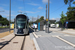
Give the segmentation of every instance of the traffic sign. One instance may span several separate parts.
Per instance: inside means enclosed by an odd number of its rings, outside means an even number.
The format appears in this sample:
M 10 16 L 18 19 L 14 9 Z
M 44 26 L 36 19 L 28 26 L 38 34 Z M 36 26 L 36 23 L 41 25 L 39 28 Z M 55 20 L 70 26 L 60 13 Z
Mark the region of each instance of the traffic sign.
M 45 20 L 48 21 L 48 19 Z
M 68 22 L 65 23 L 68 24 Z

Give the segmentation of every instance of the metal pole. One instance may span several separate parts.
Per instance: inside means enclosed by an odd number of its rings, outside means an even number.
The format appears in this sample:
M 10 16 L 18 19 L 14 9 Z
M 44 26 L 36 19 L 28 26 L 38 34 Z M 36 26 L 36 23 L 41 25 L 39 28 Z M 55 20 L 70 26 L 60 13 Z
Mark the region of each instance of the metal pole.
M 10 33 L 10 29 L 11 17 L 11 0 L 10 1 L 10 5 L 9 9 L 10 7 L 9 14 L 9 31 Z
M 46 18 L 47 20 L 47 4 L 46 6 Z M 47 21 L 46 21 L 46 25 L 45 30 L 47 33 L 47 27 L 46 29 L 47 25 Z
M 32 17 L 32 24 L 33 22 L 33 15 Z
M 48 34 L 49 32 L 49 0 L 48 1 Z
M 46 20 L 47 18 L 47 4 L 46 6 Z

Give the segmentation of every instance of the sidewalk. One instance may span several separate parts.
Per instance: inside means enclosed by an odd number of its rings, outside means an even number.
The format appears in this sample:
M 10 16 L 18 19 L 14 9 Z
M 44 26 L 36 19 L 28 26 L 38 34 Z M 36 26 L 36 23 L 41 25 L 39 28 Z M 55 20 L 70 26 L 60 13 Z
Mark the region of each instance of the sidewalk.
M 54 31 L 64 33 L 68 34 L 75 35 L 75 30 L 71 29 L 65 29 L 62 31 L 61 32 L 61 28 L 49 28 L 50 31 Z
M 61 32 L 63 32 L 73 34 L 75 35 L 75 30 L 66 29 Z

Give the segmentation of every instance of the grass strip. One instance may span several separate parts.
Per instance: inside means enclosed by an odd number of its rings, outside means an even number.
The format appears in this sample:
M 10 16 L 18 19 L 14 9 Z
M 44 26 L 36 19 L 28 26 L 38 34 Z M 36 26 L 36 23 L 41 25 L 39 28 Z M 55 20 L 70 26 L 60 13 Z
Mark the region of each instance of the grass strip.
M 7 32 L 0 33 L 0 38 L 4 37 L 14 32 L 12 29 L 11 32 L 7 31 Z

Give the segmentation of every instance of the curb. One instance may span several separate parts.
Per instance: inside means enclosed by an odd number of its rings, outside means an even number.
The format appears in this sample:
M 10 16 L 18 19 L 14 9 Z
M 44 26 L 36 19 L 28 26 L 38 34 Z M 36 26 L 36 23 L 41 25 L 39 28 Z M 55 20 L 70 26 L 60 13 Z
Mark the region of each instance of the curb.
M 34 43 L 36 48 L 36 50 L 40 50 L 40 49 L 37 42 L 35 38 L 33 38 Z

